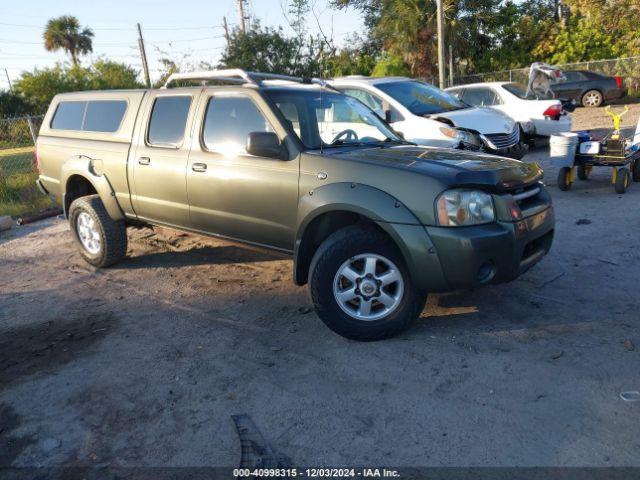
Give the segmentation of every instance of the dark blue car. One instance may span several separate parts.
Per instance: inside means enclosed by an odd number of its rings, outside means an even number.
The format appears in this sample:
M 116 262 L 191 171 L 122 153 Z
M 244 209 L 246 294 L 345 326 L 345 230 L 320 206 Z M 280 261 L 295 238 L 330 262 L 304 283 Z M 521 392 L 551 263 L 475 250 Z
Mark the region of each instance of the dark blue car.
M 606 102 L 624 97 L 626 94 L 626 89 L 622 78 L 618 76 L 612 76 L 585 70 L 575 70 L 573 71 L 563 71 L 567 81 L 555 83 L 551 87 L 557 98 L 575 100 L 576 104 L 586 107 L 597 107 L 601 106 Z

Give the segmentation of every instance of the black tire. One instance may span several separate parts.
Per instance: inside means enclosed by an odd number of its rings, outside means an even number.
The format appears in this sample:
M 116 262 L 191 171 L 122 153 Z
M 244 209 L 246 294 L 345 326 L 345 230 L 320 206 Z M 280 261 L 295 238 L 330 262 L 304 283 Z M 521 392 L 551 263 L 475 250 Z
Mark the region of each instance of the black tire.
M 584 165 L 579 165 L 577 171 L 577 178 L 583 181 L 587 181 L 590 174 L 590 168 Z
M 602 106 L 604 102 L 603 94 L 599 91 L 594 89 L 595 90 L 590 90 L 584 93 L 581 100 L 582 105 L 587 108 L 596 108 Z
M 615 189 L 616 193 L 620 194 L 624 194 L 627 190 L 631 180 L 631 171 L 627 168 L 622 168 L 617 171 L 615 185 Z
M 632 173 L 632 178 L 634 182 L 640 182 L 640 159 L 636 159 L 633 164 Z
M 571 167 L 562 167 L 559 171 L 557 180 L 558 188 L 563 191 L 566 191 L 570 189 L 572 184 L 570 176 L 571 176 Z
M 310 292 L 316 313 L 325 324 L 336 333 L 349 339 L 361 341 L 374 341 L 390 337 L 406 329 L 422 313 L 426 300 L 426 294 L 418 290 L 413 283 L 403 258 L 395 244 L 382 232 L 375 227 L 354 225 L 333 233 L 320 245 L 311 262 L 309 277 Z M 397 266 L 404 284 L 404 289 L 396 308 L 384 317 L 373 320 L 360 320 L 346 313 L 338 303 L 334 294 L 334 283 L 337 273 L 344 262 L 363 254 L 373 254 L 389 260 Z
M 81 256 L 89 263 L 97 267 L 107 267 L 120 261 L 126 256 L 127 246 L 127 237 L 126 226 L 123 220 L 115 221 L 110 217 L 98 195 L 89 195 L 74 200 L 69 209 L 69 218 L 72 234 L 79 248 Z M 78 230 L 78 216 L 83 213 L 88 214 L 95 223 L 100 242 L 99 250 L 95 252 L 89 251 L 82 243 Z

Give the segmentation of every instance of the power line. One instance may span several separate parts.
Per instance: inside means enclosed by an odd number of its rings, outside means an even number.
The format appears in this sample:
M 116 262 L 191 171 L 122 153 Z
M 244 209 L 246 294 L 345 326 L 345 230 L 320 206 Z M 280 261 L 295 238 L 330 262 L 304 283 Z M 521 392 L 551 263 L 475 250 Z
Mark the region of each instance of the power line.
M 149 40 L 149 42 L 156 43 L 162 43 L 167 44 L 185 42 L 193 42 L 198 41 L 213 40 L 217 39 L 224 38 L 224 35 L 215 35 L 217 36 L 194 38 L 183 39 L 169 40 Z M 0 39 L 0 43 L 8 44 L 41 45 L 44 43 L 41 41 L 37 42 L 33 42 L 16 40 Z M 131 42 L 119 42 L 115 43 L 103 42 L 95 42 L 102 46 L 131 46 Z
M 160 31 L 170 31 L 193 30 L 209 30 L 222 28 L 221 26 L 213 25 L 207 26 L 163 26 L 145 27 L 145 30 Z M 0 26 L 8 26 L 22 28 L 32 28 L 45 29 L 46 23 L 40 25 L 30 24 L 19 24 L 0 22 Z M 89 27 L 93 30 L 100 31 L 131 31 L 131 27 Z

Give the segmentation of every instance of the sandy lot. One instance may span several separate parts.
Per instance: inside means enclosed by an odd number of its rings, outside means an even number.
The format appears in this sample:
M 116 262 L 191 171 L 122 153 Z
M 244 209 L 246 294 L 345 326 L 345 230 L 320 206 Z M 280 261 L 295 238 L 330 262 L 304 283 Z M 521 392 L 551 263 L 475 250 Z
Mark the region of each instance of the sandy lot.
M 379 343 L 355 343 L 331 333 L 310 310 L 306 289 L 293 286 L 289 259 L 219 241 L 164 231 L 130 230 L 130 259 L 115 267 L 98 271 L 83 262 L 76 252 L 65 221 L 52 219 L 0 234 L 0 466 L 237 466 L 240 461 L 240 442 L 231 415 L 248 414 L 273 450 L 299 465 L 479 466 L 640 466 L 640 403 L 624 402 L 619 393 L 640 388 L 639 278 L 640 184 L 632 185 L 627 195 L 615 195 L 607 170 L 595 170 L 591 181 L 577 183 L 570 192 L 559 192 L 544 149 L 537 149 L 525 158 L 543 164 L 555 204 L 558 225 L 552 251 L 540 264 L 513 283 L 449 295 L 432 296 L 416 327 L 396 338 Z M 578 109 L 575 127 L 584 128 L 595 112 Z

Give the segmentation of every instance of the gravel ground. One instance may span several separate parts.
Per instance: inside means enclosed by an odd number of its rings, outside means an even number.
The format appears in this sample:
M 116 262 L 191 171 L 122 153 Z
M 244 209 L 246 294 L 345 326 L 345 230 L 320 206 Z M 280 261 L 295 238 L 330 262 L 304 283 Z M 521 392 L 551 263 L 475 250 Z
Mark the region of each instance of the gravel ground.
M 298 465 L 481 466 L 640 466 L 640 404 L 622 401 L 620 392 L 640 389 L 640 343 L 637 289 L 640 254 L 638 248 L 640 185 L 632 185 L 627 195 L 615 195 L 606 170 L 595 170 L 591 181 L 576 183 L 569 193 L 555 188 L 556 170 L 547 163 L 545 149 L 537 149 L 525 158 L 543 164 L 555 203 L 558 226 L 552 251 L 539 265 L 512 283 L 449 295 L 432 295 L 416 327 L 396 338 L 378 343 L 355 343 L 334 335 L 311 311 L 306 289 L 292 285 L 289 259 L 214 240 L 162 230 L 130 230 L 130 259 L 112 269 L 94 270 L 77 255 L 65 221 L 52 219 L 2 233 L 0 239 L 0 466 L 236 466 L 240 460 L 240 444 L 231 415 L 248 414 L 272 448 Z M 576 128 L 602 127 L 602 110 L 577 110 Z

